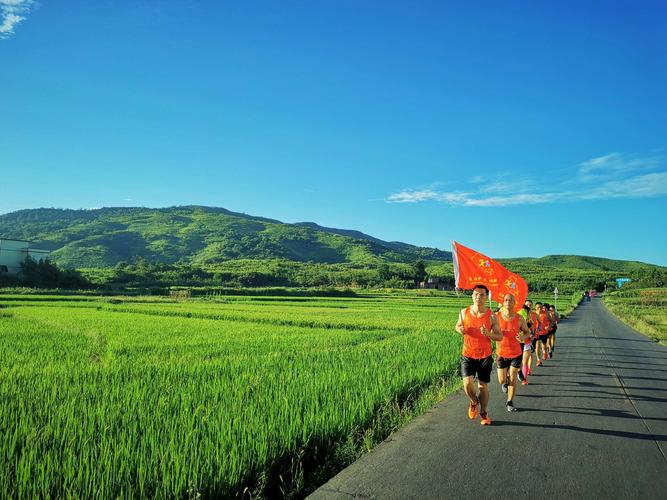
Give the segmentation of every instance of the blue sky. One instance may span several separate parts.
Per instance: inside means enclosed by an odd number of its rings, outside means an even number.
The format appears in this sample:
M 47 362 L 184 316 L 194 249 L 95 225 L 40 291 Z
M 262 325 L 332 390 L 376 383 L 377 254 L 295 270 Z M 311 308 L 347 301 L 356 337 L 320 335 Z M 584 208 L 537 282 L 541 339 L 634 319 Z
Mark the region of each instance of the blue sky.
M 667 264 L 667 8 L 665 2 L 508 2 L 234 1 L 52 1 L 0 0 L 0 214 L 24 208 L 63 207 L 210 205 L 291 222 L 312 221 L 327 226 L 361 230 L 376 237 L 447 249 L 453 239 L 494 257 L 581 254 Z

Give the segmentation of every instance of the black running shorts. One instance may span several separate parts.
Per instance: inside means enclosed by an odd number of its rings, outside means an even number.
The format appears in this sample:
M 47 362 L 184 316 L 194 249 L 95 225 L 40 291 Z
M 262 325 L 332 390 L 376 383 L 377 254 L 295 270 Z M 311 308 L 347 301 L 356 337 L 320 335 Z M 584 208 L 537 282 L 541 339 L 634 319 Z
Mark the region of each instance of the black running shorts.
M 548 334 L 544 334 L 546 335 L 539 335 L 539 340 L 544 344 L 546 344 L 548 338 Z
M 522 355 L 512 358 L 506 358 L 498 356 L 496 360 L 498 369 L 504 369 L 510 366 L 519 369 L 522 367 Z
M 491 356 L 481 359 L 470 358 L 465 356 L 461 356 L 460 364 L 461 368 L 461 374 L 463 378 L 470 376 L 476 376 L 480 382 L 486 383 L 490 383 L 493 360 Z

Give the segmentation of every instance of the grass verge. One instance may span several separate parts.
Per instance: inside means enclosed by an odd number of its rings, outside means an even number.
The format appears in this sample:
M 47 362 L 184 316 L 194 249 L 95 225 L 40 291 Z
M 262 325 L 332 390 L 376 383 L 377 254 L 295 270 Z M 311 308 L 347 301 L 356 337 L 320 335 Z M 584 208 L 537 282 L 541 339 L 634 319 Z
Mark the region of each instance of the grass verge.
M 667 288 L 661 289 L 635 289 L 613 292 L 604 295 L 604 306 L 619 319 L 626 324 L 655 341 L 667 346 Z
M 380 406 L 371 421 L 364 426 L 357 427 L 353 432 L 334 441 L 315 443 L 300 450 L 297 454 L 279 461 L 271 471 L 262 475 L 253 484 L 246 486 L 239 496 L 247 499 L 274 498 L 299 499 L 304 498 L 337 474 L 412 420 L 434 406 L 448 395 L 461 387 L 458 368 L 440 376 L 431 384 L 415 388 L 405 394 L 396 396 L 393 400 Z

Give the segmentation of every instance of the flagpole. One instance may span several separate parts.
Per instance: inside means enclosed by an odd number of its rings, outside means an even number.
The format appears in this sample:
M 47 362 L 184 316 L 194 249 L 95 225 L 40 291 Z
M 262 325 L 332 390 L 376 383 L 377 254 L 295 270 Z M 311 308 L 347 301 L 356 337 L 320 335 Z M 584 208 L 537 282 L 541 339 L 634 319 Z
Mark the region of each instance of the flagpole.
M 455 241 L 451 239 L 452 253 L 452 257 L 454 276 L 454 282 L 455 280 L 454 286 L 457 299 L 459 299 L 458 286 L 459 288 L 459 271 L 457 259 L 458 258 L 456 248 Z

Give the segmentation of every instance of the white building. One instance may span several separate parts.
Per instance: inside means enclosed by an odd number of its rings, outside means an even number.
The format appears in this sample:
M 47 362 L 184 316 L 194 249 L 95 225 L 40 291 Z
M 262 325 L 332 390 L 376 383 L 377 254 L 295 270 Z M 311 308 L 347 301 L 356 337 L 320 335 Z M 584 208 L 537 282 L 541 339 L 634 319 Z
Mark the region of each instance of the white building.
M 21 264 L 28 255 L 36 261 L 49 258 L 50 251 L 32 248 L 30 246 L 30 242 L 21 240 L 16 240 L 0 238 L 0 272 L 6 272 L 10 274 L 15 274 L 21 271 Z

